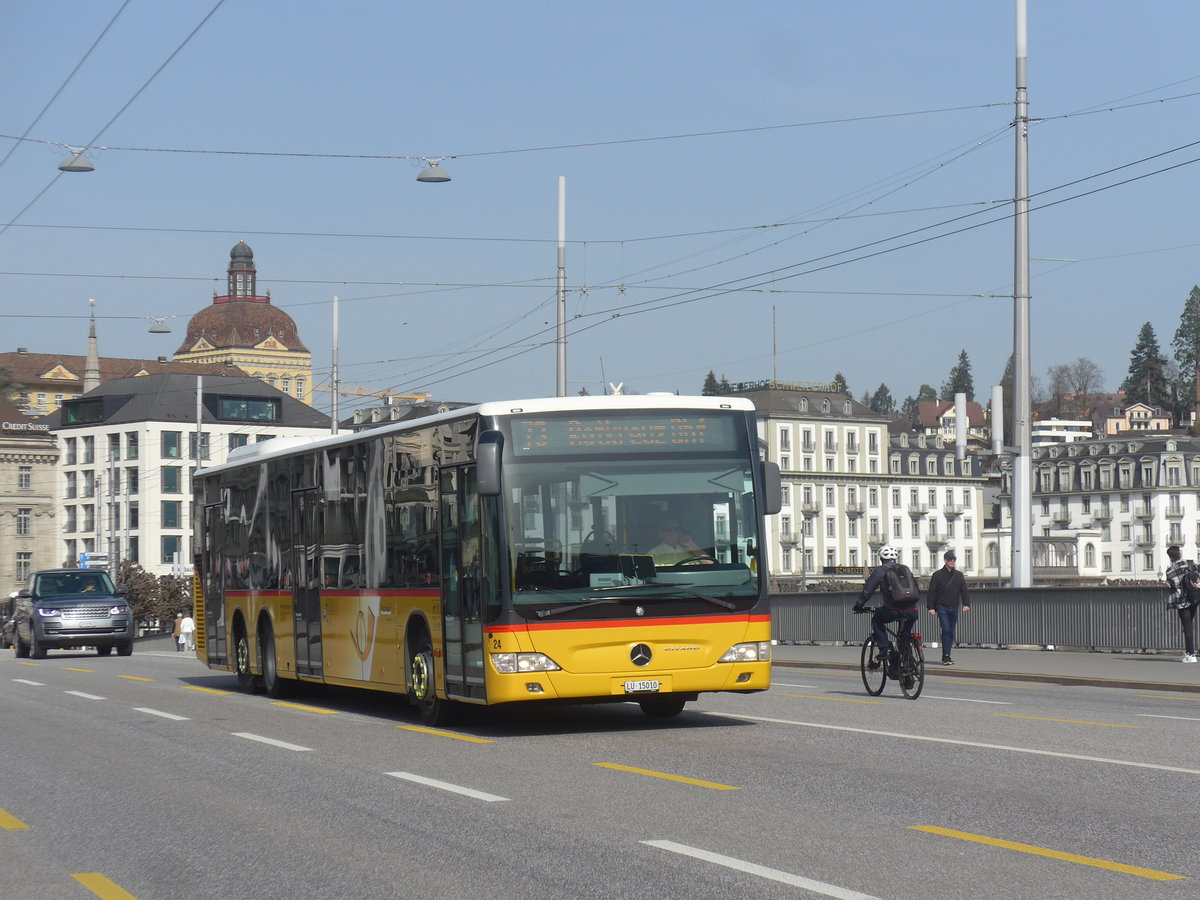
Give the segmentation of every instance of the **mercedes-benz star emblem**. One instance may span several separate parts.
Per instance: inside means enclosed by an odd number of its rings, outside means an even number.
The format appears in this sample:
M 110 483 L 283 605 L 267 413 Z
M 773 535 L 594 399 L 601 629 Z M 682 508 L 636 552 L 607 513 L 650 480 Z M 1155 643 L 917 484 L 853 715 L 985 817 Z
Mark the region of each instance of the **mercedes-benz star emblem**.
M 651 661 L 652 655 L 651 649 L 646 644 L 637 644 L 631 649 L 630 658 L 634 665 L 641 666 L 645 666 Z
M 645 607 L 639 605 L 639 606 L 635 607 L 635 614 L 640 617 L 645 615 Z

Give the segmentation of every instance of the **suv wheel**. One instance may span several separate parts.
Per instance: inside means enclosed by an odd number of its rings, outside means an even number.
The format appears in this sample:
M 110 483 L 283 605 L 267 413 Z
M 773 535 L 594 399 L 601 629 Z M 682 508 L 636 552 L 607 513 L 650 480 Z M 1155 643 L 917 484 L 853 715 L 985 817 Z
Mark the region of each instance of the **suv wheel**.
M 27 658 L 30 653 L 30 646 L 22 640 L 18 632 L 14 631 L 13 641 L 14 655 L 18 658 Z
M 30 658 L 37 659 L 45 659 L 47 656 L 47 651 L 38 641 L 36 633 L 36 629 L 31 628 L 29 651 Z

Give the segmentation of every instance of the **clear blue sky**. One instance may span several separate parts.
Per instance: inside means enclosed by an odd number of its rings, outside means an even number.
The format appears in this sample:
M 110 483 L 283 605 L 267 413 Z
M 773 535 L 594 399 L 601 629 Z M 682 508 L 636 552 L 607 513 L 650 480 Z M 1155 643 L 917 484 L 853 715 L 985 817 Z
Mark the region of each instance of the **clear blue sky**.
M 70 0 L 56 4 L 13 0 L 0 8 L 0 133 L 31 140 L 1 139 L 0 238 L 0 308 L 5 350 L 84 353 L 88 297 L 96 300 L 102 354 L 151 357 L 177 350 L 188 318 L 222 292 L 229 249 L 242 237 L 254 248 L 260 287 L 295 319 L 325 382 L 331 357 L 332 295 L 340 295 L 342 384 L 470 401 L 554 393 L 557 176 L 567 177 L 569 392 L 617 381 L 634 390 L 698 392 L 709 368 L 731 380 L 827 381 L 842 371 L 856 397 L 886 382 L 898 402 L 927 382 L 938 388 L 965 348 L 980 398 L 999 378 L 1012 347 L 1012 228 L 1004 202 L 1013 195 L 1014 2 L 763 2 L 737 7 L 689 2 L 462 2 L 451 5 L 312 0 Z M 1190 288 L 1200 280 L 1196 207 L 1199 148 L 1198 120 L 1200 5 L 1191 0 L 1155 0 L 1139 8 L 1110 0 L 1029 0 L 1030 137 L 1033 373 L 1086 355 L 1101 367 L 1108 390 L 1124 379 L 1141 324 L 1150 320 L 1167 352 Z M 94 173 L 58 176 L 56 144 L 96 144 Z M 449 184 L 417 184 L 417 162 L 369 157 L 444 157 Z M 146 316 L 173 316 L 170 336 L 148 335 Z

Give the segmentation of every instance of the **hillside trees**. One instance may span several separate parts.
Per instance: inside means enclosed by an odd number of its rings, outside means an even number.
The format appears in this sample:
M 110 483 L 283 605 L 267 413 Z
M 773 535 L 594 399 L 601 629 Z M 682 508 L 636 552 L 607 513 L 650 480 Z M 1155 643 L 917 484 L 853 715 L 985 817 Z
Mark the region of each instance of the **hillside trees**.
M 953 401 L 956 393 L 965 393 L 968 401 L 974 401 L 974 388 L 970 362 L 966 350 L 962 349 L 960 353 L 956 364 L 951 368 L 946 381 L 942 384 L 940 399 L 944 401 Z
M 1180 324 L 1173 337 L 1174 361 L 1179 371 L 1178 386 L 1180 404 L 1186 407 L 1194 406 L 1197 402 L 1196 391 L 1197 368 L 1200 363 L 1200 286 L 1193 286 L 1180 317 Z
M 1151 406 L 1170 407 L 1169 392 L 1166 374 L 1166 360 L 1163 356 L 1152 324 L 1146 321 L 1140 330 L 1137 342 L 1131 353 L 1128 373 L 1120 388 L 1130 402 L 1144 402 Z

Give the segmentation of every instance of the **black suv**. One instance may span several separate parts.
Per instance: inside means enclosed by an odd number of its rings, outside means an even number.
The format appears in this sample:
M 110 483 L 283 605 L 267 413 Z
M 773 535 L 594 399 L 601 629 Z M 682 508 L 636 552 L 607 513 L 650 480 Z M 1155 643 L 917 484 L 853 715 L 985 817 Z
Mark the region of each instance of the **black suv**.
M 115 588 L 107 572 L 96 569 L 56 569 L 36 572 L 31 578 L 29 588 L 18 592 L 14 614 L 13 646 L 16 657 L 45 658 L 47 649 L 94 646 L 98 655 L 108 655 L 115 646 L 119 655 L 127 656 L 132 653 L 134 630 L 133 614 L 125 598 L 126 588 Z

